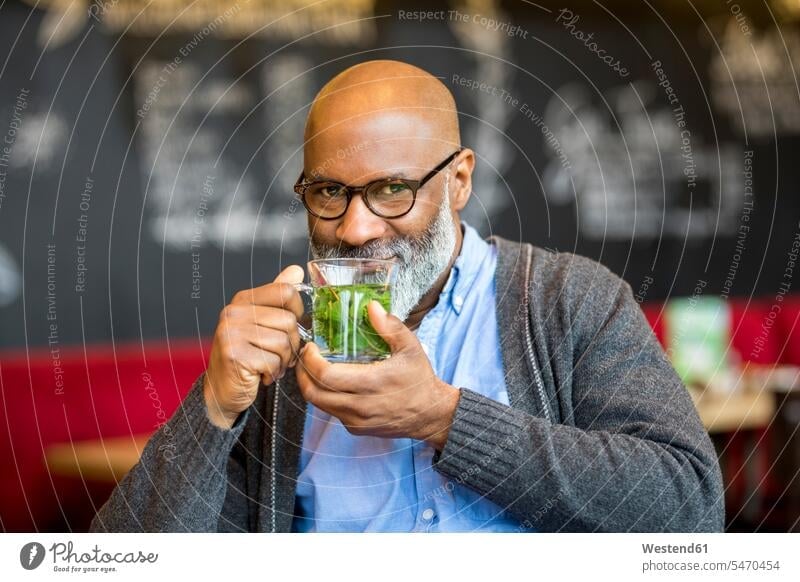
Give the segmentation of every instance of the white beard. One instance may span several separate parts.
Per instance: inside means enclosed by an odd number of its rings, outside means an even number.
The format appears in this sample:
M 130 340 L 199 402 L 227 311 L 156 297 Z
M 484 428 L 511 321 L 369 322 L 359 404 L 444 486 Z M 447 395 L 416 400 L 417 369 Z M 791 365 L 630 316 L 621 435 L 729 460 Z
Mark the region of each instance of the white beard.
M 445 181 L 443 202 L 429 227 L 418 237 L 401 237 L 387 241 L 375 241 L 362 246 L 343 249 L 340 245 L 332 246 L 315 243 L 312 238 L 309 245 L 314 259 L 346 258 L 369 258 L 391 256 L 396 256 L 397 272 L 394 286 L 392 290 L 392 314 L 404 321 L 423 296 L 428 292 L 450 262 L 456 246 L 456 226 L 451 214 L 449 199 L 449 180 L 450 176 L 448 171 Z

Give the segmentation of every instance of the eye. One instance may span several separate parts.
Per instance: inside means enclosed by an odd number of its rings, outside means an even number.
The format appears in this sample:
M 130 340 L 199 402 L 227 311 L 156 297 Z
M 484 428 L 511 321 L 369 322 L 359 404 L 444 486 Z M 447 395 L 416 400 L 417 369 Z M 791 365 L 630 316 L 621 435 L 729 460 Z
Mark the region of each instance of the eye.
M 312 193 L 316 196 L 331 198 L 346 196 L 346 190 L 342 185 L 336 184 L 322 184 L 312 188 Z
M 376 195 L 383 196 L 392 196 L 405 193 L 410 190 L 409 186 L 405 183 L 401 181 L 396 181 L 388 183 L 381 186 Z
M 407 185 L 405 183 L 399 182 L 401 183 L 395 183 L 389 184 L 389 186 L 391 193 L 397 193 L 402 192 L 409 189 Z

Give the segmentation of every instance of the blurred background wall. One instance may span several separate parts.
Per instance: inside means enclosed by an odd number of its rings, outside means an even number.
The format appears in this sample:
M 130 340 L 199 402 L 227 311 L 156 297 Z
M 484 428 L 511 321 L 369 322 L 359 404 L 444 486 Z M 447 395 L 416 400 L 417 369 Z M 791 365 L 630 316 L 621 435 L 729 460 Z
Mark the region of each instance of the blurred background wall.
M 462 141 L 478 154 L 473 198 L 462 217 L 483 232 L 595 258 L 626 279 L 699 404 L 702 400 L 725 467 L 730 529 L 786 531 L 798 527 L 800 454 L 796 436 L 800 413 L 794 390 L 800 356 L 795 262 L 800 244 L 800 84 L 800 1 L 677 2 L 460 0 L 418 3 L 371 0 L 184 2 L 131 0 L 9 1 L 0 6 L 0 413 L 0 519 L 3 530 L 82 530 L 120 472 L 101 470 L 115 461 L 102 446 L 97 475 L 80 465 L 75 443 L 112 443 L 126 453 L 170 415 L 203 367 L 208 342 L 221 308 L 236 290 L 268 282 L 284 265 L 307 260 L 305 212 L 290 188 L 302 167 L 302 130 L 309 103 L 325 81 L 351 64 L 370 59 L 401 59 L 428 69 L 452 89 L 461 113 Z M 730 423 L 711 426 L 729 411 L 731 398 L 747 393 L 759 398 L 741 401 Z

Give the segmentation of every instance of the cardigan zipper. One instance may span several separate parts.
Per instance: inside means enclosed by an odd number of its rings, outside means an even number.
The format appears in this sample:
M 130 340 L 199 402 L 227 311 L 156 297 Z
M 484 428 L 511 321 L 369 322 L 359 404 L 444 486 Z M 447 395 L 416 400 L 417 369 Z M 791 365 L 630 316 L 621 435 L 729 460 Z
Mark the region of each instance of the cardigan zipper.
M 277 379 L 274 384 L 275 388 L 274 393 L 272 417 L 272 436 L 270 445 L 271 451 L 271 463 L 272 465 L 270 473 L 271 477 L 270 489 L 271 501 L 271 532 L 275 534 L 277 530 L 276 517 L 276 469 L 277 465 L 276 458 L 277 428 L 277 420 L 280 385 Z
M 543 383 L 533 350 L 533 344 L 530 326 L 530 298 L 529 294 L 532 259 L 532 249 L 530 245 L 526 245 L 527 251 L 526 271 L 524 289 L 524 295 L 525 311 L 528 315 L 525 327 L 525 334 L 526 352 L 533 371 L 534 379 L 537 389 L 536 391 L 539 397 L 544 415 L 547 420 L 552 422 L 550 416 L 550 412 L 543 385 Z

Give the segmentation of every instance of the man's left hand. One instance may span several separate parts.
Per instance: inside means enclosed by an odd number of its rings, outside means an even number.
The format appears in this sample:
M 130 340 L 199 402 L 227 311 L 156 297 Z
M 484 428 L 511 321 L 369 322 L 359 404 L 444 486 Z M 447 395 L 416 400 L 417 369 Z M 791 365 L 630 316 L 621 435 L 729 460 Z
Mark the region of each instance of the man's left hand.
M 391 348 L 391 355 L 388 359 L 368 364 L 330 363 L 323 358 L 315 344 L 309 343 L 302 349 L 296 374 L 300 390 L 304 398 L 318 408 L 338 418 L 351 434 L 362 436 L 367 435 L 389 438 L 411 438 L 425 441 L 439 450 L 443 450 L 459 397 L 459 390 L 439 379 L 435 374 L 419 340 L 398 318 L 390 314 L 376 301 L 371 301 L 367 309 L 373 327 Z

